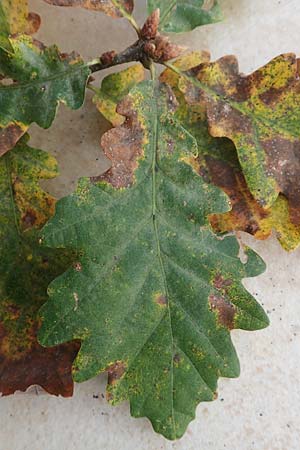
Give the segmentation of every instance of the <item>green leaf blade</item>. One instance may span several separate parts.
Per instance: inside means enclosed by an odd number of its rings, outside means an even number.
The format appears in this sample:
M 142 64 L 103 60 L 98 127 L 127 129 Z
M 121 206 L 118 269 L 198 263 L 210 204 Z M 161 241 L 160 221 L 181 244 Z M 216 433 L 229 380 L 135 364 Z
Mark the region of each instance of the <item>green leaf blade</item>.
M 214 0 L 213 1 L 199 0 L 190 0 L 186 1 L 182 0 L 148 0 L 148 10 L 149 14 L 158 8 L 159 8 L 161 13 L 160 30 L 164 32 L 174 32 L 178 33 L 183 32 L 187 32 L 192 30 L 199 26 L 218 22 L 222 19 L 222 15 L 218 1 Z
M 26 131 L 31 123 L 35 122 L 43 128 L 49 128 L 54 120 L 59 102 L 63 103 L 72 109 L 77 109 L 81 107 L 84 100 L 86 83 L 91 70 L 79 58 L 72 56 L 68 57 L 64 60 L 55 46 L 41 50 L 34 46 L 29 38 L 24 38 L 15 41 L 11 40 L 14 46 L 15 55 L 9 55 L 5 52 L 0 53 L 0 71 L 7 76 L 19 82 L 8 85 L 0 85 L 0 101 L 1 105 L 0 118 L 1 137 L 0 144 L 0 155 L 9 150 Z
M 207 215 L 217 211 L 227 211 L 229 207 L 227 197 L 213 186 L 207 186 L 187 161 L 196 151 L 195 139 L 173 119 L 174 96 L 171 91 L 153 82 L 144 82 L 133 89 L 117 109 L 127 118 L 123 125 L 108 132 L 101 142 L 113 162 L 113 168 L 94 185 L 88 180 L 81 181 L 76 192 L 58 203 L 57 213 L 44 229 L 41 235 L 44 243 L 52 247 L 70 247 L 80 254 L 79 262 L 49 286 L 50 301 L 42 308 L 43 323 L 40 333 L 40 343 L 49 346 L 75 338 L 82 341 L 81 349 L 74 365 L 75 380 L 84 381 L 103 371 L 108 371 L 108 400 L 114 404 L 126 399 L 130 400 L 132 415 L 136 417 L 148 416 L 155 430 L 170 439 L 181 437 L 194 414 L 196 405 L 201 401 L 213 400 L 218 377 L 236 377 L 239 373 L 239 362 L 228 331 L 238 326 L 247 329 L 264 328 L 268 322 L 263 310 L 241 284 L 241 279 L 257 273 L 258 269 L 253 270 L 255 260 L 263 270 L 263 265 L 257 255 L 250 253 L 247 264 L 242 264 L 238 257 L 239 246 L 234 236 L 221 240 L 214 236 L 208 223 Z M 121 172 L 118 165 L 120 153 L 123 157 Z

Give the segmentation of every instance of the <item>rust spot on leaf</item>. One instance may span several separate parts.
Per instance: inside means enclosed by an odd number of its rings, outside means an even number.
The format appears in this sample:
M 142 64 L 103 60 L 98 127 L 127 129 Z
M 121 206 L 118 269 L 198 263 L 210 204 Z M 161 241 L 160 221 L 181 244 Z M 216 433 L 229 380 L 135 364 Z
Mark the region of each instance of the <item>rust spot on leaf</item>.
M 224 279 L 224 278 L 221 274 L 217 274 L 214 279 L 213 282 L 214 287 L 219 290 L 224 290 L 226 291 L 228 287 L 232 285 L 232 280 L 228 279 Z
M 82 266 L 80 262 L 75 262 L 73 266 L 76 271 L 80 272 L 82 270 Z
M 108 385 L 113 385 L 124 375 L 126 368 L 126 364 L 122 361 L 116 361 L 116 362 L 112 364 L 106 369 L 108 373 Z
M 179 354 L 175 354 L 173 358 L 173 360 L 175 364 L 175 365 L 179 365 L 179 364 L 181 360 L 181 358 Z
M 223 326 L 230 330 L 234 328 L 235 307 L 222 296 L 213 294 L 209 295 L 209 304 L 212 311 L 216 311 L 218 319 L 218 323 Z
M 22 215 L 22 220 L 24 225 L 24 229 L 29 228 L 31 228 L 36 222 L 37 217 L 36 216 L 35 212 L 32 210 L 27 210 L 23 216 Z
M 168 302 L 167 297 L 164 295 L 159 293 L 155 295 L 155 302 L 161 306 L 167 306 Z

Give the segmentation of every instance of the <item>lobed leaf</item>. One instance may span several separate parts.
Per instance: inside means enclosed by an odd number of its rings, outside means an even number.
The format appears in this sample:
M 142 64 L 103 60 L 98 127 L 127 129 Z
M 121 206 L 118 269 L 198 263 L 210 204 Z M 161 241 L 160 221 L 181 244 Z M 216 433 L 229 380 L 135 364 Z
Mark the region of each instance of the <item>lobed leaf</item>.
M 107 399 L 114 404 L 129 398 L 133 417 L 148 416 L 155 430 L 171 440 L 180 437 L 194 416 L 196 405 L 201 401 L 214 400 L 218 377 L 236 377 L 239 373 L 239 362 L 230 338 L 230 329 L 237 328 L 251 330 L 264 328 L 269 321 L 262 309 L 241 284 L 243 277 L 255 276 L 264 270 L 264 262 L 252 251 L 246 248 L 247 262 L 243 265 L 238 256 L 240 248 L 234 236 L 218 239 L 212 232 L 207 217 L 210 213 L 227 211 L 229 206 L 226 196 L 213 185 L 207 185 L 188 162 L 197 149 L 195 140 L 176 120 L 173 113 L 176 106 L 173 93 L 165 86 L 149 81 L 136 85 L 118 107 L 118 112 L 126 118 L 124 124 L 106 133 L 102 140 L 102 146 L 112 161 L 112 168 L 95 184 L 86 179 L 82 179 L 75 193 L 58 202 L 56 214 L 41 232 L 44 245 L 56 248 L 73 248 L 79 256 L 77 264 L 49 286 L 50 299 L 42 309 L 43 324 L 39 334 L 40 342 L 48 347 L 74 339 L 82 340 L 81 350 L 74 364 L 74 377 L 76 381 L 84 381 L 104 371 L 108 372 Z
M 112 17 L 121 17 L 128 14 L 131 14 L 134 5 L 133 0 L 43 0 L 52 5 L 68 7 L 81 7 L 87 9 L 98 11 L 101 11 Z
M 262 207 L 268 208 L 274 204 L 279 194 L 283 194 L 288 200 L 290 222 L 298 228 L 300 224 L 300 160 L 299 155 L 300 143 L 299 139 L 300 127 L 300 88 L 297 58 L 292 54 L 285 54 L 274 59 L 264 67 L 247 76 L 239 74 L 237 59 L 231 56 L 224 57 L 214 63 L 206 63 L 195 68 L 189 75 L 189 81 L 186 85 L 186 98 L 192 102 L 205 100 L 208 120 L 211 134 L 216 137 L 224 136 L 232 139 L 237 149 L 239 160 L 248 186 L 252 194 Z
M 176 112 L 176 117 L 182 124 L 196 138 L 199 151 L 196 170 L 208 181 L 221 188 L 230 198 L 232 209 L 226 213 L 210 215 L 210 221 L 215 231 L 223 233 L 233 231 L 244 231 L 253 235 L 258 239 L 265 239 L 269 237 L 273 229 L 284 250 L 294 250 L 300 243 L 300 227 L 293 224 L 289 214 L 288 202 L 282 194 L 269 209 L 265 209 L 255 200 L 248 188 L 238 159 L 236 150 L 232 142 L 223 138 L 214 138 L 209 134 L 208 129 L 205 100 L 189 84 L 187 92 L 187 85 L 184 77 L 170 69 L 166 69 L 161 75 L 161 81 L 171 86 L 180 105 Z M 174 63 L 175 67 L 182 71 L 187 71 L 198 65 L 209 61 L 209 54 L 205 52 L 194 52 L 179 59 Z M 184 94 L 190 99 L 188 104 L 185 98 Z
M 0 73 L 16 81 L 8 85 L 0 85 L 0 156 L 10 150 L 27 130 L 30 124 L 34 122 L 44 129 L 50 127 L 55 117 L 58 104 L 62 102 L 72 109 L 77 109 L 82 106 L 84 100 L 86 83 L 90 70 L 76 54 L 62 56 L 55 46 L 47 48 L 37 47 L 30 38 L 24 37 L 19 39 L 10 39 L 14 49 L 13 55 L 0 51 Z
M 41 189 L 38 183 L 41 178 L 51 178 L 57 175 L 56 161 L 45 152 L 28 147 L 27 143 L 28 137 L 24 136 L 13 150 L 0 159 L 0 192 L 1 196 L 0 213 L 0 374 L 0 393 L 7 396 L 18 390 L 24 391 L 31 385 L 40 385 L 51 394 L 67 396 L 72 395 L 73 389 L 71 367 L 80 345 L 75 342 L 61 345 L 47 350 L 37 342 L 37 331 L 40 325 L 39 308 L 47 300 L 47 287 L 50 282 L 67 268 L 71 261 L 70 252 L 41 248 L 38 243 L 37 228 L 44 224 L 54 211 L 54 199 Z
M 222 20 L 222 16 L 218 1 L 216 0 L 148 0 L 148 10 L 149 14 L 159 8 L 161 13 L 160 30 L 166 32 L 177 32 L 177 33 L 190 31 L 199 26 L 213 23 Z
M 122 71 L 108 75 L 103 80 L 100 89 L 92 89 L 96 92 L 93 98 L 93 102 L 96 104 L 97 108 L 108 121 L 114 126 L 121 125 L 124 121 L 124 117 L 117 113 L 116 109 L 118 104 L 129 92 L 135 85 L 144 80 L 145 74 L 143 66 L 140 64 L 136 64 Z

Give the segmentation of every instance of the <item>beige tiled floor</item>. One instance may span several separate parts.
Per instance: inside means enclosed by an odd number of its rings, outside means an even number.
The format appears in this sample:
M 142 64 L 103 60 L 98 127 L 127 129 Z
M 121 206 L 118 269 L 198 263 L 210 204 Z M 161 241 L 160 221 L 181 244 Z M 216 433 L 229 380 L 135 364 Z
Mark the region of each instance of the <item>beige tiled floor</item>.
M 105 386 L 105 376 L 77 386 L 74 398 L 67 400 L 54 398 L 44 395 L 21 394 L 0 400 L 0 450 L 136 450 L 176 449 L 185 450 L 299 450 L 300 422 L 300 251 L 287 255 L 273 239 L 266 242 L 255 242 L 247 238 L 268 263 L 268 272 L 254 280 L 246 280 L 245 284 L 263 303 L 270 314 L 271 326 L 264 331 L 253 333 L 234 331 L 233 338 L 241 360 L 242 375 L 238 380 L 219 380 L 219 399 L 213 403 L 199 405 L 197 412 L 197 419 L 191 424 L 185 437 L 177 443 L 171 443 L 154 434 L 147 419 L 130 419 L 128 404 L 113 408 L 107 405 L 102 396 Z M 209 49 L 214 58 L 233 52 L 239 57 L 241 70 L 247 72 L 257 68 L 279 53 L 293 51 L 300 54 L 299 24 L 300 20 L 300 0 L 220 0 L 227 17 L 225 22 L 197 30 L 189 35 L 178 36 L 177 41 L 196 49 Z M 44 132 L 33 127 L 32 137 L 35 144 L 54 153 L 60 161 L 61 175 L 58 182 L 46 185 L 53 193 L 63 195 L 74 188 L 75 181 L 79 176 L 99 174 L 107 165 L 98 146 L 100 131 L 106 128 L 88 100 L 83 110 L 74 113 L 62 108 L 52 129 Z M 110 20 L 103 15 L 78 9 L 59 9 L 48 6 L 40 0 L 31 0 L 32 10 L 43 13 L 43 26 L 39 36 L 48 44 L 55 42 L 66 51 L 77 49 L 85 58 L 90 59 L 108 49 L 120 50 L 135 37 L 125 22 Z M 144 0 L 137 0 L 137 18 L 143 17 Z

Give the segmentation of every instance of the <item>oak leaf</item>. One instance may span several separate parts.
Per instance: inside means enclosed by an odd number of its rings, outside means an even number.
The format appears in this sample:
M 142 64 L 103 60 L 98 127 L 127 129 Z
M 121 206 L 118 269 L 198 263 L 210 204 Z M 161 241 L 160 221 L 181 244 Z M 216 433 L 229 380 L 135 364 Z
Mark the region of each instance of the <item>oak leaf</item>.
M 37 342 L 37 331 L 40 325 L 39 308 L 47 300 L 47 287 L 49 282 L 65 270 L 72 260 L 71 255 L 64 251 L 41 248 L 38 242 L 37 229 L 45 223 L 54 210 L 55 200 L 41 189 L 38 183 L 41 178 L 51 178 L 57 175 L 56 161 L 46 153 L 29 147 L 27 143 L 28 137 L 24 136 L 12 151 L 0 158 L 0 192 L 1 196 L 0 213 L 0 393 L 7 396 L 18 390 L 25 391 L 30 385 L 40 385 L 51 394 L 67 396 L 72 395 L 73 385 L 71 366 L 79 348 L 78 342 L 67 343 L 47 350 Z
M 170 439 L 181 437 L 195 413 L 195 408 L 199 401 L 214 400 L 218 377 L 236 377 L 239 373 L 238 359 L 230 338 L 230 329 L 237 328 L 251 330 L 264 328 L 268 321 L 262 309 L 241 283 L 242 278 L 260 274 L 264 268 L 262 260 L 250 249 L 246 248 L 247 262 L 243 264 L 238 256 L 240 248 L 234 236 L 218 239 L 212 232 L 207 217 L 210 213 L 226 211 L 229 207 L 227 197 L 217 188 L 206 184 L 187 161 L 197 150 L 195 139 L 176 121 L 173 113 L 176 108 L 175 96 L 169 88 L 149 80 L 136 85 L 118 107 L 118 113 L 125 117 L 124 124 L 107 132 L 102 139 L 103 148 L 112 161 L 112 167 L 97 184 L 83 178 L 74 194 L 58 201 L 56 214 L 41 232 L 44 245 L 56 248 L 72 248 L 79 255 L 78 266 L 70 269 L 49 286 L 50 299 L 41 310 L 43 321 L 39 336 L 42 345 L 52 346 L 74 339 L 81 339 L 82 346 L 74 365 L 75 381 L 84 381 L 104 371 L 108 372 L 107 399 L 114 404 L 129 398 L 133 417 L 148 416 L 155 430 Z
M 234 231 L 244 231 L 253 235 L 258 239 L 267 239 L 273 230 L 285 250 L 294 250 L 300 244 L 300 227 L 293 224 L 290 217 L 287 199 L 281 195 L 270 208 L 265 209 L 255 200 L 248 188 L 238 159 L 236 150 L 232 142 L 228 139 L 212 137 L 208 131 L 208 127 L 205 101 L 191 85 L 186 83 L 184 75 L 179 74 L 170 69 L 166 69 L 160 76 L 161 81 L 171 86 L 180 105 L 176 112 L 176 117 L 182 124 L 197 140 L 199 153 L 197 160 L 197 170 L 205 178 L 207 182 L 211 182 L 225 191 L 230 198 L 232 209 L 226 213 L 210 215 L 210 221 L 215 231 L 223 233 Z M 194 67 L 209 61 L 210 57 L 207 52 L 194 52 L 175 61 L 174 66 L 184 72 L 190 70 Z M 185 96 L 190 100 L 188 104 Z
M 29 36 L 16 39 L 9 39 L 15 51 L 12 55 L 0 50 L 0 73 L 15 81 L 10 84 L 0 84 L 0 156 L 12 148 L 27 130 L 30 124 L 34 122 L 43 128 L 48 128 L 54 120 L 58 104 L 62 102 L 72 109 L 77 109 L 83 105 L 86 84 L 90 71 L 77 54 L 61 55 L 56 46 L 47 48 L 36 44 Z
M 237 149 L 239 160 L 247 185 L 255 199 L 266 209 L 273 205 L 280 193 L 288 199 L 290 221 L 295 227 L 300 227 L 300 136 L 300 88 L 298 62 L 294 54 L 285 54 L 275 58 L 265 66 L 246 76 L 239 73 L 238 64 L 236 58 L 232 56 L 226 56 L 215 62 L 202 64 L 190 71 L 188 84 L 193 87 L 186 89 L 186 98 L 194 102 L 198 100 L 206 103 L 209 128 L 211 134 L 216 137 L 228 137 L 233 141 Z

